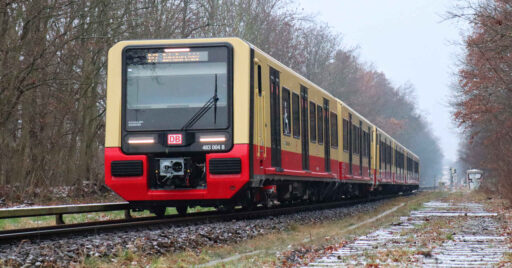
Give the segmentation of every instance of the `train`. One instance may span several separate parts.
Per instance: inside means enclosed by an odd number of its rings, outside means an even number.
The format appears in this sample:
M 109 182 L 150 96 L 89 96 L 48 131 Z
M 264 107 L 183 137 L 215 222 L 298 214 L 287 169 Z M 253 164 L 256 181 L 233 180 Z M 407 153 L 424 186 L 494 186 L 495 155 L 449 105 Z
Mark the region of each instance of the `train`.
M 420 175 L 419 157 L 342 101 L 248 42 L 238 38 L 199 38 L 164 40 L 132 40 L 117 42 L 108 52 L 104 162 L 105 166 L 105 183 L 110 189 L 129 202 L 134 209 L 146 209 L 160 216 L 164 214 L 167 207 L 175 207 L 180 214 L 185 214 L 189 206 L 204 206 L 230 210 L 240 206 L 250 209 L 263 206 L 267 207 L 300 202 L 323 202 L 386 193 L 390 194 L 413 191 L 419 187 Z

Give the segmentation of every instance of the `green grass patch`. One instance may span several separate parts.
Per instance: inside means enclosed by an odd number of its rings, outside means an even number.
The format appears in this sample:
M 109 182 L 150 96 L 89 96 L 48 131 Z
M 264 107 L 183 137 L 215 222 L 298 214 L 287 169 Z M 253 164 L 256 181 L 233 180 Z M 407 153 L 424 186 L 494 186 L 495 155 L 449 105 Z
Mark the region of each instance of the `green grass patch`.
M 25 228 L 48 226 L 55 225 L 56 221 L 56 216 L 38 216 L 36 217 L 27 217 L 4 219 L 0 219 L 0 230 L 18 229 Z M 87 222 L 102 221 L 120 219 L 124 219 L 125 216 L 124 211 L 106 211 L 104 212 L 81 213 L 71 214 L 64 214 L 63 219 L 66 224 L 83 223 Z M 211 211 L 216 209 L 212 207 L 201 207 L 197 207 L 189 208 L 188 213 Z M 147 210 L 139 212 L 131 212 L 132 217 L 140 217 L 155 216 Z M 174 215 L 178 213 L 174 207 L 168 207 L 166 210 L 166 215 Z

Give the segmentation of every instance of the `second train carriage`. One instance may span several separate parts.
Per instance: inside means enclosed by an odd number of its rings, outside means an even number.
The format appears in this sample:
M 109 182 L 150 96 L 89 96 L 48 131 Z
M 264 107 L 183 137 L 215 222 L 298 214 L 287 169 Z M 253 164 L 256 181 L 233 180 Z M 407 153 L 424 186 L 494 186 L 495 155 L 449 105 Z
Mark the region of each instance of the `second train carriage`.
M 199 205 L 229 206 L 280 203 L 301 200 L 330 200 L 349 196 L 366 195 L 371 191 L 407 191 L 417 188 L 419 183 L 419 158 L 344 103 L 250 44 L 238 38 L 215 38 L 209 39 L 159 40 L 141 40 L 120 42 L 110 49 L 108 65 L 105 165 L 106 184 L 135 207 L 148 208 L 160 214 L 165 206 L 177 206 L 182 213 L 188 206 Z

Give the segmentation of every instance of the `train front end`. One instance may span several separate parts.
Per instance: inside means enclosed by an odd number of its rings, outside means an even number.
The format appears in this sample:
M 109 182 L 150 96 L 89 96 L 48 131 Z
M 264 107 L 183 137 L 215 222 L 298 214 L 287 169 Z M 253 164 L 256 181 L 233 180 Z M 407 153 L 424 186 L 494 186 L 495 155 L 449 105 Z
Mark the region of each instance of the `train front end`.
M 105 182 L 108 187 L 135 206 L 142 208 L 173 206 L 216 205 L 234 198 L 245 186 L 249 180 L 249 124 L 250 48 L 244 41 L 234 38 L 220 39 L 156 40 L 126 41 L 120 42 L 110 49 L 108 58 L 106 132 L 105 153 Z

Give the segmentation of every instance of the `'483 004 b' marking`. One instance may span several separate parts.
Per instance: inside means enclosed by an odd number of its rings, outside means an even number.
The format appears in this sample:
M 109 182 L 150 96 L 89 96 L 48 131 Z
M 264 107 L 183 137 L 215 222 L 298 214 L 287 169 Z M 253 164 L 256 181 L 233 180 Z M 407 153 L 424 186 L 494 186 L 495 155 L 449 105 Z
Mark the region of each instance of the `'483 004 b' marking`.
M 209 144 L 207 145 L 203 145 L 202 150 L 208 150 L 206 151 L 217 150 L 225 150 L 225 145 L 223 144 Z

